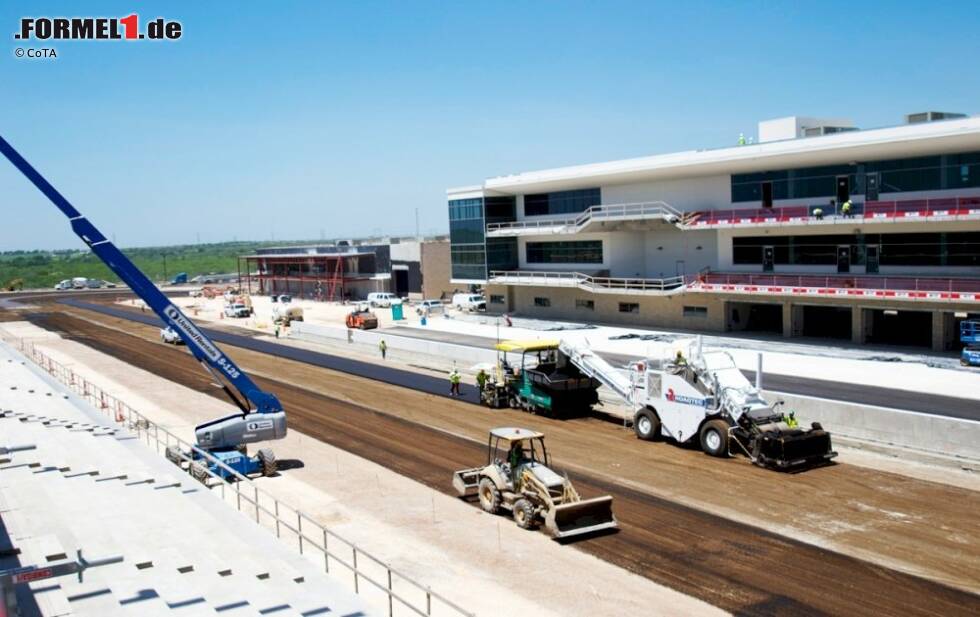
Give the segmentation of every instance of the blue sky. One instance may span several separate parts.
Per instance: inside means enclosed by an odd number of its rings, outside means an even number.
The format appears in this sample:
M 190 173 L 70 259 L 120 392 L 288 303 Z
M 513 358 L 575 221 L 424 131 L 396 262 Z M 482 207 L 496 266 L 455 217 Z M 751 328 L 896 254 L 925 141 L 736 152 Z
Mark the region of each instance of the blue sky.
M 754 136 L 758 120 L 794 114 L 852 117 L 862 127 L 898 124 L 905 113 L 930 109 L 980 113 L 979 14 L 974 3 L 862 2 L 303 2 L 154 3 L 86 2 L 83 14 L 73 2 L 4 2 L 0 9 L 0 31 L 9 33 L 0 48 L 0 132 L 108 235 L 127 246 L 251 239 L 308 239 L 376 233 L 413 234 L 417 207 L 423 232 L 447 229 L 445 189 L 508 173 L 734 143 L 739 132 Z M 143 21 L 159 16 L 182 21 L 184 34 L 180 42 L 49 42 L 60 54 L 56 60 L 16 59 L 14 34 L 22 16 L 124 16 L 136 11 Z M 5 161 L 0 161 L 0 250 L 81 247 L 60 214 Z

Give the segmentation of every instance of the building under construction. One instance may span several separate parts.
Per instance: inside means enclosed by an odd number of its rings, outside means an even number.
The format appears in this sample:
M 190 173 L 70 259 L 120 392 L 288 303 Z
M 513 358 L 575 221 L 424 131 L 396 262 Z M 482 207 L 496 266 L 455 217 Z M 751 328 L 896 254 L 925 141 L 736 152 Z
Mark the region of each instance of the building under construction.
M 328 245 L 293 246 L 258 249 L 255 254 L 238 257 L 238 274 L 241 287 L 249 292 L 262 295 L 286 293 L 299 297 L 326 301 L 348 299 L 362 299 L 370 292 L 390 292 L 402 297 L 421 297 L 423 290 L 422 258 L 424 245 L 431 249 L 448 246 L 445 241 L 422 242 L 413 238 L 409 240 L 394 239 L 384 243 L 358 243 L 351 241 Z M 446 280 L 435 288 L 445 288 L 448 284 L 448 272 L 435 277 Z

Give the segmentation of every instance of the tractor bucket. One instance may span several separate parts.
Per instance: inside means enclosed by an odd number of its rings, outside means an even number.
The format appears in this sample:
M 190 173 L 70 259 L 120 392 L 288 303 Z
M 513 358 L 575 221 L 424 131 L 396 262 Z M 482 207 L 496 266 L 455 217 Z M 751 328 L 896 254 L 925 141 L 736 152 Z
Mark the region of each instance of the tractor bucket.
M 470 468 L 454 472 L 453 479 L 453 485 L 461 497 L 466 497 L 471 496 L 476 494 L 480 478 L 480 474 L 484 468 Z
M 556 506 L 545 516 L 545 526 L 554 538 L 565 538 L 592 533 L 608 529 L 616 529 L 618 525 L 612 512 L 612 496 L 605 496 Z
M 763 466 L 779 470 L 796 470 L 823 464 L 838 455 L 832 448 L 830 434 L 817 424 L 810 430 L 773 431 L 764 433 L 757 438 L 756 462 Z

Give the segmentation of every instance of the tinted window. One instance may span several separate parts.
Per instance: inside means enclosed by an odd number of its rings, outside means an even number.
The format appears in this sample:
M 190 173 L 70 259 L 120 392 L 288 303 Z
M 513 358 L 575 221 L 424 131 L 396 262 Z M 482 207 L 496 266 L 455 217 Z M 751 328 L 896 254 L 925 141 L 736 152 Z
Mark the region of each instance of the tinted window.
M 603 260 L 602 241 L 540 242 L 528 242 L 526 246 L 526 259 L 528 263 L 558 263 L 601 264 Z
M 526 216 L 534 216 L 560 214 L 575 214 L 580 213 L 592 206 L 601 203 L 600 189 L 594 188 L 548 193 L 524 195 L 524 212 Z

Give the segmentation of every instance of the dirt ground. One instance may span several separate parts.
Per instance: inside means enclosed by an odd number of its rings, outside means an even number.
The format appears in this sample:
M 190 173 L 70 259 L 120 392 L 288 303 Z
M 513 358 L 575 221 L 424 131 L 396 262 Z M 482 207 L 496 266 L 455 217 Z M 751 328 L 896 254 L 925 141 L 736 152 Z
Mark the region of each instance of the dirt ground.
M 548 616 L 613 614 L 622 615 L 723 615 L 725 611 L 626 571 L 591 555 L 569 549 L 544 536 L 519 529 L 506 517 L 492 517 L 449 495 L 442 494 L 389 469 L 305 434 L 293 426 L 287 438 L 269 445 L 279 453 L 284 471 L 280 477 L 258 479 L 263 488 L 347 539 L 390 562 L 397 569 L 479 615 L 524 614 Z M 0 326 L 17 338 L 28 337 L 46 354 L 73 369 L 77 375 L 117 394 L 163 427 L 190 441 L 195 424 L 234 411 L 229 403 L 173 383 L 76 342 L 60 338 L 31 324 L 15 323 Z M 528 566 L 547 562 L 548 568 Z
M 954 591 L 946 585 L 977 591 L 980 571 L 975 513 L 980 502 L 974 492 L 842 464 L 788 477 L 759 469 L 741 460 L 717 460 L 667 444 L 644 444 L 628 437 L 618 426 L 592 419 L 557 422 L 513 412 L 494 412 L 237 349 L 231 353 L 249 371 L 276 376 L 277 382 L 266 384 L 286 401 L 294 426 L 445 492 L 453 465 L 469 466 L 482 455 L 480 446 L 490 425 L 516 424 L 544 430 L 561 467 L 569 469 L 586 495 L 612 492 L 623 532 L 574 545 L 657 581 L 731 611 L 750 614 L 851 613 L 858 607 L 893 614 L 952 614 L 977 608 L 977 596 Z M 157 333 L 149 328 L 100 316 L 96 318 L 127 332 L 140 332 L 142 341 L 77 320 L 47 324 L 73 334 L 90 345 L 198 389 L 209 389 L 186 353 L 150 341 Z M 426 444 L 447 454 L 441 458 L 419 454 Z M 841 587 L 860 592 L 841 597 Z M 394 444 L 386 432 L 402 437 Z

